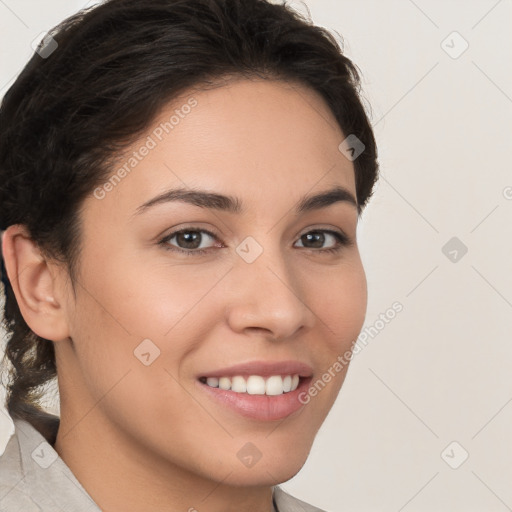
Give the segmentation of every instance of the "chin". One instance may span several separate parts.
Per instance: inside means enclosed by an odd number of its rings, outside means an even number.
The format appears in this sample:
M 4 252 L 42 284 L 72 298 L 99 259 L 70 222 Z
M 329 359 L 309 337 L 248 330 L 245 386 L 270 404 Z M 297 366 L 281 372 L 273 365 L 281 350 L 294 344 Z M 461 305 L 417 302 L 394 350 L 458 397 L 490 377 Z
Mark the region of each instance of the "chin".
M 232 473 L 222 483 L 234 486 L 273 486 L 287 481 L 294 477 L 302 468 L 306 462 L 309 453 L 302 451 L 276 450 L 267 457 L 262 456 L 257 462 L 247 462 L 247 466 L 242 463 L 236 464 L 232 469 Z
M 306 461 L 304 460 L 302 464 L 290 465 L 292 464 L 280 465 L 276 464 L 272 466 L 273 471 L 267 467 L 262 467 L 256 470 L 256 467 L 244 469 L 245 468 L 237 469 L 226 478 L 222 480 L 222 483 L 236 487 L 268 487 L 280 484 L 289 480 L 299 473 Z

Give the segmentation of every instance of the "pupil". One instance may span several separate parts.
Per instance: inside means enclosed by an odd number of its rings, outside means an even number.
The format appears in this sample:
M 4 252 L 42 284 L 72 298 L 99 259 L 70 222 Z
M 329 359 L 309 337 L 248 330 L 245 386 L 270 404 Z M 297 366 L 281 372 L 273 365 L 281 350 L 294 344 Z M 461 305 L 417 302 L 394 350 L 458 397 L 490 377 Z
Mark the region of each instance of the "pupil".
M 200 237 L 198 232 L 183 232 L 177 235 L 178 245 L 182 246 L 181 245 L 180 241 L 183 241 L 186 249 L 191 249 L 199 247 L 200 243 Z
M 304 236 L 310 241 L 314 238 L 316 237 L 316 245 L 313 246 L 315 247 L 322 247 L 324 243 L 325 234 L 318 232 L 313 232 L 305 235 Z

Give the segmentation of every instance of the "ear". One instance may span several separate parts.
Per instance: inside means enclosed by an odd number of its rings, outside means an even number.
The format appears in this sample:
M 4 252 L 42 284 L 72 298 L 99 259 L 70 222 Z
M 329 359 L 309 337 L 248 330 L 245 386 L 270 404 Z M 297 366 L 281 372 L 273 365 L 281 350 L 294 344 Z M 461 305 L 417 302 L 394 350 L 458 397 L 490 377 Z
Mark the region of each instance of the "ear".
M 19 224 L 9 226 L 3 234 L 2 239 L 2 245 L 7 275 L 14 292 L 21 313 L 26 323 L 35 334 L 43 338 L 54 341 L 66 340 L 69 336 L 65 305 L 66 305 L 62 284 L 64 281 L 62 277 L 63 270 L 50 263 L 31 239 L 25 226 Z

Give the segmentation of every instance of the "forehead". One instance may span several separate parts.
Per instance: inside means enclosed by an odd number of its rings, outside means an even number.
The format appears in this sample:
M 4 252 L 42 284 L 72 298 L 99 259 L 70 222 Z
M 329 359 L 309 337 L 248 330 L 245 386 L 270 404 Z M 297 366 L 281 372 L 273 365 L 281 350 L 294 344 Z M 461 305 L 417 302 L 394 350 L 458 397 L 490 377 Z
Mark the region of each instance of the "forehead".
M 268 209 L 272 204 L 292 201 L 310 191 L 340 185 L 355 193 L 354 165 L 337 149 L 344 137 L 334 116 L 318 93 L 302 85 L 280 81 L 240 79 L 209 90 L 191 90 L 172 101 L 157 116 L 146 131 L 114 164 L 110 188 L 99 206 L 106 207 L 114 201 L 120 211 L 126 209 L 131 214 L 143 203 L 169 188 L 195 188 L 208 189 L 243 198 L 245 208 L 259 209 L 258 203 L 263 201 Z

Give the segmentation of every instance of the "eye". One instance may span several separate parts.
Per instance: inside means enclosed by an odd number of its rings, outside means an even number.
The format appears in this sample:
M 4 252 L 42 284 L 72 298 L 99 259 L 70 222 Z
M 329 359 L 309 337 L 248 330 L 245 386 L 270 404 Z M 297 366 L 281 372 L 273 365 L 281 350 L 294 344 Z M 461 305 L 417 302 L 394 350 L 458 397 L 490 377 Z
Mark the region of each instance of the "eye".
M 324 252 L 331 253 L 340 251 L 344 247 L 350 245 L 350 239 L 343 233 L 331 230 L 313 230 L 315 231 L 310 231 L 302 235 L 299 239 L 304 247 L 304 243 L 309 244 L 313 244 L 313 247 L 305 247 L 308 249 L 322 247 L 326 240 L 326 233 L 327 235 L 327 241 L 330 237 L 334 242 L 334 244 L 327 248 L 322 248 L 317 252 Z
M 184 253 L 188 255 L 197 254 L 203 254 L 209 251 L 201 246 L 204 237 L 203 234 L 204 234 L 213 239 L 217 239 L 216 235 L 205 229 L 198 229 L 187 228 L 173 232 L 167 236 L 160 242 L 166 249 Z M 176 239 L 177 247 L 169 243 L 174 239 Z
M 204 235 L 214 240 L 218 240 L 218 237 L 213 233 L 204 229 L 184 228 L 168 235 L 159 242 L 167 250 L 183 253 L 188 256 L 205 254 L 213 247 L 226 247 L 220 243 L 203 246 Z M 344 247 L 351 245 L 351 241 L 344 233 L 331 230 L 320 229 L 307 232 L 299 238 L 303 248 L 318 253 L 333 253 L 338 252 Z M 323 248 L 324 244 L 330 240 L 332 245 L 327 248 Z M 174 243 L 170 242 L 175 239 Z

